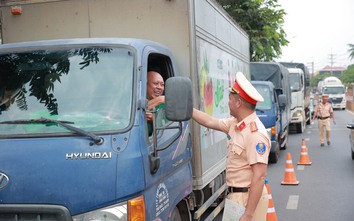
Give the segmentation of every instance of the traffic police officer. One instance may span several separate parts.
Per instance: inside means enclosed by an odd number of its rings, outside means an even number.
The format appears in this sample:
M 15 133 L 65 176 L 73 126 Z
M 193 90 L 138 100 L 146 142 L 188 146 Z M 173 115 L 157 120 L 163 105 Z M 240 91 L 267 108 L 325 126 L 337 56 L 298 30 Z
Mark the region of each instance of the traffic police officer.
M 323 147 L 324 145 L 324 128 L 326 131 L 326 136 L 327 144 L 330 145 L 330 117 L 332 117 L 334 125 L 336 122 L 334 115 L 333 109 L 331 105 L 328 101 L 329 96 L 327 95 L 322 95 L 322 101 L 317 104 L 314 109 L 314 115 L 312 119 L 313 123 L 316 117 L 318 118 L 318 125 L 320 142 L 320 146 Z
M 266 177 L 269 151 L 270 151 L 270 140 L 264 126 L 257 116 L 255 110 L 256 102 L 264 102 L 263 98 L 241 72 L 236 73 L 236 80 L 229 94 L 229 100 L 230 118 L 218 119 L 196 109 L 193 109 L 193 119 L 203 126 L 213 129 L 225 132 L 228 138 L 227 147 L 228 149 L 226 167 L 226 182 L 229 187 L 229 193 L 227 197 L 238 204 L 245 207 L 245 211 L 240 220 L 243 221 L 265 221 L 268 207 L 268 194 L 264 182 Z

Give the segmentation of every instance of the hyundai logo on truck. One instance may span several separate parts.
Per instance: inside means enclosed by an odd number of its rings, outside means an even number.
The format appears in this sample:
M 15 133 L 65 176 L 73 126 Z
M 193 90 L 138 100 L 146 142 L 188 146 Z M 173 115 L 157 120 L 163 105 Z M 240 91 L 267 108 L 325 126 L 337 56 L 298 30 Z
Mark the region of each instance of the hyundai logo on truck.
M 1 190 L 7 187 L 10 181 L 9 177 L 5 174 L 1 172 L 0 173 L 0 190 Z
M 67 153 L 66 156 L 66 160 L 70 160 L 87 159 L 111 159 L 112 157 L 112 153 L 110 152 L 102 152 L 104 153 L 98 152 L 94 152 L 92 153 Z

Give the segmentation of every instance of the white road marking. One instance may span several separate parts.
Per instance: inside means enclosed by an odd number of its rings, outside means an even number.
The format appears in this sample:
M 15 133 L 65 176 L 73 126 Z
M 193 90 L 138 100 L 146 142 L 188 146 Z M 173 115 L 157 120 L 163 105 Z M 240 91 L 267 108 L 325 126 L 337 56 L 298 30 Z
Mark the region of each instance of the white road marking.
M 354 112 L 350 111 L 351 110 L 346 109 L 347 112 L 353 115 L 354 115 Z
M 291 210 L 297 210 L 299 198 L 299 195 L 290 195 L 287 203 L 286 209 Z
M 297 168 L 297 170 L 304 170 L 305 168 L 305 166 L 303 165 L 298 165 Z

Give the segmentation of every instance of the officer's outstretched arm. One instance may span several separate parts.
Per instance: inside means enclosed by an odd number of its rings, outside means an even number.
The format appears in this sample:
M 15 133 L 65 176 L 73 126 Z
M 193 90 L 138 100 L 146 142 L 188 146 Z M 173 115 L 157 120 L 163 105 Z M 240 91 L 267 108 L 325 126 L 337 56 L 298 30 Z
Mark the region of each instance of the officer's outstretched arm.
M 216 118 L 211 116 L 204 112 L 198 110 L 194 108 L 193 109 L 193 115 L 192 117 L 195 121 L 204 126 L 211 129 L 218 130 L 220 131 L 221 130 L 219 124 L 219 119 Z

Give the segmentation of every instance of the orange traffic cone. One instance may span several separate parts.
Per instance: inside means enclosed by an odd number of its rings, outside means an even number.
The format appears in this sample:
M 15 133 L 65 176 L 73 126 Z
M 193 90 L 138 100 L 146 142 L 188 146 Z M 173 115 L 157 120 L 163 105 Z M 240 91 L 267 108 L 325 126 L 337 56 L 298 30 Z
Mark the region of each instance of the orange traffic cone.
M 267 179 L 265 181 L 265 185 L 267 189 L 268 193 L 268 198 L 269 200 L 267 214 L 266 221 L 277 221 L 277 216 L 275 211 L 274 204 L 271 193 L 269 183 Z
M 280 183 L 283 185 L 298 185 L 299 183 L 299 181 L 297 181 L 295 173 L 292 162 L 291 155 L 290 153 L 287 153 L 286 160 L 286 164 L 285 169 L 284 180 Z
M 308 151 L 306 147 L 306 145 L 304 139 L 302 139 L 301 146 L 300 161 L 299 159 L 298 165 L 311 165 L 312 163 L 309 158 Z

